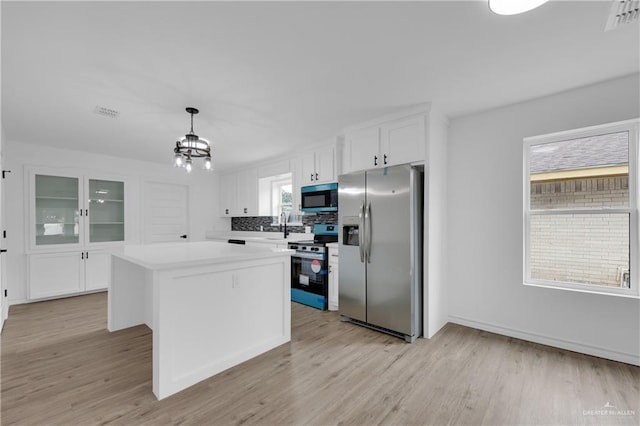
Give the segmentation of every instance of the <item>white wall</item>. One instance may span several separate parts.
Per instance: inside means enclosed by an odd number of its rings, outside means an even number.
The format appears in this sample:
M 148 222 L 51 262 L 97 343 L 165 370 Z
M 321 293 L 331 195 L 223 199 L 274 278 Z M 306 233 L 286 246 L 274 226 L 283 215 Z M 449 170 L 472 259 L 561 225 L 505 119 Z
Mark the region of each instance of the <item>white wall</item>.
M 524 137 L 630 119 L 640 116 L 640 75 L 637 74 L 527 102 L 456 119 L 451 122 L 448 169 L 449 186 L 448 208 L 450 321 L 486 330 L 640 365 L 640 300 L 523 286 L 522 149 Z
M 447 223 L 447 161 L 448 121 L 436 111 L 432 110 L 429 116 L 427 144 L 427 155 L 425 191 L 425 213 L 424 248 L 425 252 L 424 265 L 424 323 L 423 335 L 429 339 L 438 332 L 448 321 L 447 263 L 446 256 L 447 241 L 446 237 Z
M 220 224 L 217 216 L 218 208 L 218 174 L 195 170 L 190 176 L 182 169 L 172 168 L 169 150 L 166 165 L 55 148 L 13 141 L 8 141 L 3 147 L 5 168 L 13 171 L 5 181 L 6 201 L 7 255 L 7 284 L 10 303 L 19 303 L 26 299 L 27 291 L 27 262 L 25 252 L 28 215 L 25 209 L 26 182 L 24 170 L 26 166 L 42 166 L 85 171 L 89 176 L 93 173 L 126 177 L 127 213 L 126 243 L 133 244 L 141 243 L 144 233 L 142 218 L 142 182 L 149 181 L 189 185 L 189 241 L 204 240 L 205 232 L 220 227 L 225 227 L 225 223 Z

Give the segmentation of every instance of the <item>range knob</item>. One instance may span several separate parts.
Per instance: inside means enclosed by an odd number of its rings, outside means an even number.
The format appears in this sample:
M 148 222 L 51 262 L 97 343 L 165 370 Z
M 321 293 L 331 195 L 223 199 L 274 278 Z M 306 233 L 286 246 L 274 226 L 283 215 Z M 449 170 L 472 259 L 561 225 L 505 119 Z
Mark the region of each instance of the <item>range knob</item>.
M 298 248 L 298 246 L 296 245 L 290 245 L 289 248 L 292 249 L 297 250 Z

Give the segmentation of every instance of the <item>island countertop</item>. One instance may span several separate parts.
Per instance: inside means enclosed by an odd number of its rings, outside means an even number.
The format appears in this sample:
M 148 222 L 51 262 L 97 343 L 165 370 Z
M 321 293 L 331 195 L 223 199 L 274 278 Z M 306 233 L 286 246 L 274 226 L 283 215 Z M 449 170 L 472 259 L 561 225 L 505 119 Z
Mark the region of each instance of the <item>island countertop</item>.
M 225 242 L 211 241 L 203 241 L 201 242 L 187 242 L 140 245 L 128 245 L 111 251 L 112 255 L 129 261 L 151 270 L 158 270 L 224 263 L 252 259 L 260 259 L 290 255 L 294 251 L 286 249 L 278 249 L 229 244 Z

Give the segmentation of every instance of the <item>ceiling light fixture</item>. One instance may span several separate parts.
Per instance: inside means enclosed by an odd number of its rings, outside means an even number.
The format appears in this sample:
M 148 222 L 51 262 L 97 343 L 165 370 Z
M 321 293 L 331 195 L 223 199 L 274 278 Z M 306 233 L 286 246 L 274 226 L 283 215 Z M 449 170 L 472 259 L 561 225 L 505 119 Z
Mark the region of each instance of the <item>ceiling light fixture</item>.
M 186 135 L 177 141 L 174 150 L 174 165 L 177 167 L 184 167 L 189 174 L 192 170 L 193 166 L 193 158 L 204 158 L 204 162 L 203 169 L 212 171 L 211 150 L 209 141 L 200 137 L 194 133 L 193 126 L 193 116 L 199 113 L 199 110 L 193 107 L 187 107 L 185 111 L 191 115 L 191 129 Z
M 549 0 L 488 0 L 489 8 L 495 13 L 501 15 L 513 15 L 526 12 L 536 8 L 547 2 Z

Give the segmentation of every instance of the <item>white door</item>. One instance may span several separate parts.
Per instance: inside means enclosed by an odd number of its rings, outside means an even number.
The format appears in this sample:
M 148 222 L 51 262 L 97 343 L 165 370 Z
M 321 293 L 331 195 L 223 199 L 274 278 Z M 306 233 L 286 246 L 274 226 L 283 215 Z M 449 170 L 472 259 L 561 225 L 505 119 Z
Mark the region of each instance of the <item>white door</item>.
M 151 182 L 145 182 L 143 191 L 144 195 L 143 203 L 144 209 L 144 242 L 149 243 L 170 242 L 187 241 L 188 237 L 188 187 L 184 185 L 171 184 Z

